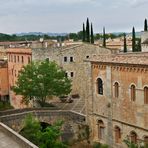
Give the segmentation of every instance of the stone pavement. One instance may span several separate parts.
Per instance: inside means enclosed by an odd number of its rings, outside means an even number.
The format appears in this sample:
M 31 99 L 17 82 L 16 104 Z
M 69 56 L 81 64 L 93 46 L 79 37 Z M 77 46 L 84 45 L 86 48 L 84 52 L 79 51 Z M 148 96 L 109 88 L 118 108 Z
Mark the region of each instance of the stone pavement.
M 21 148 L 20 144 L 19 144 L 12 139 L 11 137 L 7 136 L 7 134 L 0 130 L 0 148 Z

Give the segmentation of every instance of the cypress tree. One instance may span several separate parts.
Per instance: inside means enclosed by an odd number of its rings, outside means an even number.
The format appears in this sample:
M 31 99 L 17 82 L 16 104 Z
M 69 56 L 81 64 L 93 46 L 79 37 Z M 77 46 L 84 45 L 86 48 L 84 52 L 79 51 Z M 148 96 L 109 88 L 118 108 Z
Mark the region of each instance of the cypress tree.
M 127 48 L 126 39 L 126 34 L 124 32 L 124 52 L 127 52 Z
M 86 42 L 90 43 L 90 32 L 89 23 L 89 19 L 87 17 L 86 28 Z
M 91 22 L 91 44 L 94 44 L 94 39 L 93 30 L 93 26 Z
M 132 51 L 135 52 L 136 52 L 135 43 L 135 28 L 133 26 L 132 33 Z
M 83 22 L 83 42 L 87 41 L 86 40 L 86 39 L 85 32 L 86 34 L 85 28 L 85 24 Z
M 105 27 L 103 27 L 103 47 L 106 47 L 106 36 L 105 31 Z
M 144 31 L 147 31 L 148 27 L 147 23 L 147 19 L 145 19 L 144 24 Z

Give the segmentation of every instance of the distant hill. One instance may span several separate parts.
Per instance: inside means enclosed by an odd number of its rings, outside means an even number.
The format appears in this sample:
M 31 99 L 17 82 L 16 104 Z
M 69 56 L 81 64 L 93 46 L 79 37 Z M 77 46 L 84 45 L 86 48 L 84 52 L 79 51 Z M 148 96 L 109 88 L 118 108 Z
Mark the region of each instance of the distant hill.
M 16 33 L 17 36 L 24 36 L 29 35 L 33 35 L 40 36 L 38 35 L 42 36 L 46 35 L 55 37 L 60 36 L 65 36 L 69 33 L 54 33 L 46 32 L 48 33 L 36 32 L 30 32 L 26 33 L 25 32 L 21 33 Z

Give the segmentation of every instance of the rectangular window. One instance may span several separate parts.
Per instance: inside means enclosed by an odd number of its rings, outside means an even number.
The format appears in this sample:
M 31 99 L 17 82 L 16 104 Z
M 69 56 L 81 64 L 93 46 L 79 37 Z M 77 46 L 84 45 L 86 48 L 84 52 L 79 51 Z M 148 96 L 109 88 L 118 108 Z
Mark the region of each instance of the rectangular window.
M 14 56 L 14 61 L 16 64 L 16 56 Z
M 17 60 L 19 63 L 19 57 L 18 55 Z
M 64 57 L 64 62 L 67 62 L 67 57 Z
M 24 63 L 24 57 L 22 55 L 22 63 Z
M 73 62 L 73 57 L 70 57 L 70 62 Z
M 13 56 L 11 54 L 11 62 L 13 62 Z
M 70 73 L 71 77 L 74 77 L 74 72 L 72 72 Z
M 68 73 L 66 71 L 65 76 L 66 77 L 68 77 Z

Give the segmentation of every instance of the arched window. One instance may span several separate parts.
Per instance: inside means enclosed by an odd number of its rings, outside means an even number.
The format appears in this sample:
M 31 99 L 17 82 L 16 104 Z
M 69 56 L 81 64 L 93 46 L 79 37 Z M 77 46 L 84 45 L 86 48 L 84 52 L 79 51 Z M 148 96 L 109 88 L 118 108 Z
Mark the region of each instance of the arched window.
M 136 144 L 137 142 L 137 135 L 133 130 L 130 134 L 130 138 L 131 142 Z
M 114 85 L 115 89 L 114 93 L 116 98 L 120 97 L 119 96 L 119 86 L 118 82 L 114 82 L 116 83 Z
M 136 99 L 136 92 L 135 85 L 131 85 L 131 101 L 135 101 Z
M 121 141 L 121 130 L 117 125 L 115 128 L 115 143 L 120 143 Z
M 97 81 L 98 93 L 98 94 L 103 95 L 103 83 L 102 79 L 98 78 Z
M 144 104 L 148 104 L 148 87 L 144 87 Z
M 98 123 L 98 138 L 100 139 L 104 139 L 104 132 L 105 128 L 104 124 L 102 120 L 99 120 Z
M 148 146 L 148 136 L 145 136 L 144 138 L 144 142 L 145 148 L 147 148 Z

